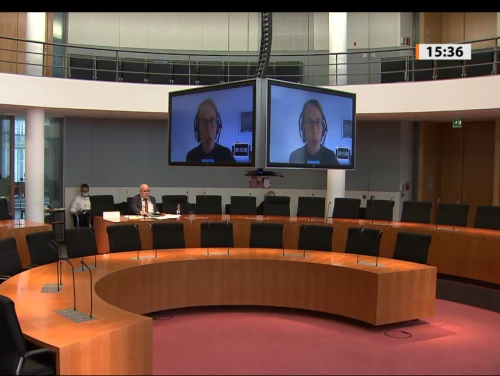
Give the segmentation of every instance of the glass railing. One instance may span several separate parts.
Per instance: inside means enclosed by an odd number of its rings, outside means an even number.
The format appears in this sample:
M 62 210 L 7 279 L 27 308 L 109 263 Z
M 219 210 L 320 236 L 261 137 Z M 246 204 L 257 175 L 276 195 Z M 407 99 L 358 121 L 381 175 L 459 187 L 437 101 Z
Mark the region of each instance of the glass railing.
M 7 51 L 0 63 L 0 72 L 23 74 L 34 66 L 39 67 L 42 75 L 72 79 L 174 85 L 208 85 L 241 80 L 254 77 L 258 59 L 257 52 L 248 53 L 226 52 L 218 54 L 198 52 L 189 54 L 170 51 L 114 48 L 38 42 L 15 38 L 0 36 L 0 38 L 11 41 L 10 45 L 18 48 L 0 48 L 0 51 Z M 500 74 L 500 37 L 463 42 L 472 45 L 472 60 L 448 60 L 444 61 L 414 60 L 415 47 L 355 51 L 339 54 L 308 51 L 303 53 L 272 53 L 265 77 L 319 86 L 328 85 L 348 85 L 424 81 L 465 78 Z M 53 54 L 55 46 L 64 47 L 64 55 Z M 36 45 L 41 52 L 27 52 L 37 50 Z M 27 49 L 28 45 L 36 47 Z

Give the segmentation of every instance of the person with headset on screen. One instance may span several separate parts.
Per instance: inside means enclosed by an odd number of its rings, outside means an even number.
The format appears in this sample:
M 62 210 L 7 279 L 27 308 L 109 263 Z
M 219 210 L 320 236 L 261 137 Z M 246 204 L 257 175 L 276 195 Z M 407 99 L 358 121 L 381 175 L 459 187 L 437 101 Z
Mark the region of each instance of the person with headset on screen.
M 199 145 L 189 151 L 186 156 L 186 162 L 202 162 L 206 161 L 215 162 L 236 162 L 230 149 L 221 145 L 218 143 L 222 128 L 222 121 L 215 102 L 211 99 L 206 99 L 200 103 L 194 121 L 194 132 L 195 138 Z
M 328 131 L 328 127 L 326 119 L 324 115 L 322 107 L 318 100 L 314 99 L 310 99 L 304 105 L 299 117 L 299 134 L 302 140 L 306 144 L 292 152 L 289 158 L 289 162 L 295 164 L 314 164 L 331 166 L 340 164 L 337 159 L 334 151 L 323 146 Z

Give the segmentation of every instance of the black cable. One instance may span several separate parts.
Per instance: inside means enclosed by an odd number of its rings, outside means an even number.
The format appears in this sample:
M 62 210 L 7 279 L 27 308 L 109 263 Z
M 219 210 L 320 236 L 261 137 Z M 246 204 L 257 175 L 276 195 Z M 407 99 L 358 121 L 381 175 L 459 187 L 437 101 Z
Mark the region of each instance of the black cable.
M 392 330 L 387 330 L 383 333 L 387 336 L 392 338 L 401 339 L 407 339 L 412 338 L 412 334 L 406 331 L 394 329 Z M 404 334 L 404 336 L 392 335 L 391 336 L 390 332 L 395 332 L 399 333 Z

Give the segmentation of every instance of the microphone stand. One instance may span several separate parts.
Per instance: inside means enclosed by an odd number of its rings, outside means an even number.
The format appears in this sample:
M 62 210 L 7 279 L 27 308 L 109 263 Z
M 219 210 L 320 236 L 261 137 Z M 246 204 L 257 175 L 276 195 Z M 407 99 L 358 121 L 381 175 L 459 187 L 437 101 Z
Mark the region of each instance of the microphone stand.
M 325 222 L 326 224 L 327 220 L 329 212 L 330 205 L 333 203 L 330 201 L 327 207 L 327 210 L 325 216 Z
M 129 197 L 129 193 L 127 189 L 126 193 L 127 199 L 126 197 L 127 211 L 127 219 L 130 219 L 130 208 Z M 83 266 L 82 267 L 83 269 Z
M 394 203 L 393 202 L 393 197 L 391 197 L 390 202 L 391 215 L 389 221 L 389 226 L 392 226 L 393 214 Z
M 373 226 L 374 220 L 375 204 L 374 196 L 371 197 L 372 205 L 371 222 Z
M 58 255 L 58 260 L 56 266 L 57 289 L 58 293 L 60 291 L 60 287 L 62 284 L 62 275 L 60 263 L 61 259 L 61 253 L 60 248 L 55 240 L 50 240 L 48 244 L 50 248 L 54 250 Z M 56 243 L 56 245 L 53 244 Z
M 209 224 L 210 223 L 207 218 L 207 235 L 210 235 Z M 209 242 L 206 243 L 208 243 L 207 246 L 207 257 L 209 254 Z
M 453 217 L 457 218 L 457 214 L 458 210 L 459 201 L 457 198 L 455 209 L 455 216 Z M 454 220 L 453 225 L 453 226 L 452 230 L 455 231 L 455 226 L 456 222 Z
M 229 223 L 230 222 L 226 221 L 226 225 L 228 233 L 229 235 Z M 227 254 L 228 255 L 230 255 L 230 248 L 228 245 Z
M 82 260 L 81 259 L 81 264 L 86 267 L 86 268 L 89 272 L 90 280 L 90 313 L 89 318 L 92 319 L 93 317 L 92 313 L 93 309 L 93 302 L 92 283 L 92 274 L 91 270 L 86 263 Z
M 305 248 L 307 247 L 304 247 L 303 252 L 303 258 L 307 257 L 306 256 L 306 250 Z M 305 223 L 304 228 L 304 236 L 306 233 L 307 223 L 306 225 Z
M 59 255 L 58 265 L 59 265 L 58 269 L 59 273 L 58 280 L 58 291 L 60 291 L 59 289 L 59 285 L 63 286 L 62 285 L 62 272 L 60 264 L 60 261 L 64 261 L 68 263 L 71 267 L 72 271 L 73 291 L 73 296 L 74 300 L 73 309 L 75 311 L 77 310 L 76 305 L 76 296 L 75 275 L 75 270 L 73 265 L 66 257 L 65 259 L 61 258 L 61 255 L 60 248 L 56 241 L 52 240 L 49 243 L 49 245 L 52 249 L 56 250 L 56 248 Z
M 284 233 L 282 245 L 282 257 L 286 256 L 285 255 L 285 246 L 287 230 L 289 225 L 286 223 L 284 223 Z
M 311 203 L 313 204 L 314 200 L 314 193 L 312 193 L 312 199 Z M 310 216 L 309 220 L 311 223 L 312 219 L 312 214 L 310 211 Z M 310 205 L 313 206 L 314 208 L 314 205 Z

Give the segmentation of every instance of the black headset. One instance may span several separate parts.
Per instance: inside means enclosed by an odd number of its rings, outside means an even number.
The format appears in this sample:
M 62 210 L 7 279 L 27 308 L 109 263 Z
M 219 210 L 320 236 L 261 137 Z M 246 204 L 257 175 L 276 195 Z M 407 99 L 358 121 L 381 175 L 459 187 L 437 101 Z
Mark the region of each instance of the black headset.
M 299 125 L 299 134 L 301 138 L 304 143 L 306 142 L 305 135 L 304 124 L 304 120 L 303 116 L 305 108 L 309 105 L 311 105 L 317 108 L 321 114 L 322 131 L 321 144 L 322 145 L 324 144 L 328 130 L 327 122 L 323 112 L 322 107 L 318 100 L 314 99 L 309 99 L 304 105 L 301 113 L 300 113 L 298 125 Z
M 217 108 L 213 100 L 211 99 L 205 99 L 205 100 L 201 102 L 196 113 L 194 120 L 194 133 L 196 141 L 199 142 L 201 141 L 200 137 L 199 122 L 199 116 L 200 110 L 202 106 L 207 105 L 211 106 L 215 111 L 216 115 L 217 129 L 215 140 L 216 143 L 218 143 L 222 128 L 223 127 L 221 118 Z

